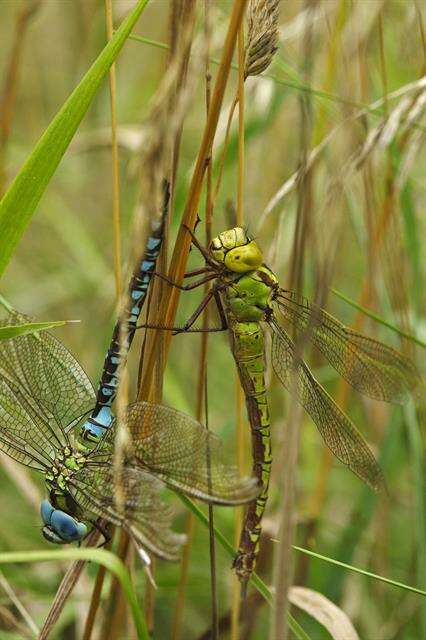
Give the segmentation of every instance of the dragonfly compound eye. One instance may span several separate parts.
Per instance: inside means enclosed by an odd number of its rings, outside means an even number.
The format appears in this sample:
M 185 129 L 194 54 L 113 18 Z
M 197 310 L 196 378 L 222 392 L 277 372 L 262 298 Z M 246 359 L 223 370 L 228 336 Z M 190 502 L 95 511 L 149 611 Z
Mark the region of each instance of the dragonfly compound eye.
M 52 542 L 61 543 L 65 543 L 82 540 L 87 533 L 87 528 L 85 524 L 78 521 L 68 514 L 59 510 L 54 510 L 51 515 L 50 520 L 50 526 L 46 526 L 43 530 L 43 535 Z
M 243 246 L 239 246 L 227 252 L 224 262 L 227 269 L 237 273 L 243 273 L 255 270 L 259 268 L 263 261 L 263 256 L 258 246 L 255 241 L 251 241 Z
M 44 499 L 41 503 L 40 508 L 40 513 L 44 524 L 46 525 L 50 525 L 51 520 L 51 516 L 54 511 L 54 507 L 52 506 L 48 500 Z

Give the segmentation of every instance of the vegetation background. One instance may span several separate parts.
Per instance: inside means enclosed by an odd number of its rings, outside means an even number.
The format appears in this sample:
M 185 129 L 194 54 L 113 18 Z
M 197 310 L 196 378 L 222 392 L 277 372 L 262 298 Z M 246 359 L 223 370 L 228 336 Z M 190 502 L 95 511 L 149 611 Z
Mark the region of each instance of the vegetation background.
M 295 263 L 300 262 L 300 288 L 308 296 L 329 285 L 417 340 L 407 339 L 329 292 L 327 308 L 344 321 L 422 360 L 425 327 L 425 147 L 425 4 L 414 0 L 287 0 L 279 5 L 278 49 L 266 71 L 245 81 L 244 220 L 285 288 Z M 381 462 L 388 485 L 388 495 L 375 495 L 329 455 L 307 415 L 301 424 L 294 517 L 296 545 L 418 588 L 426 588 L 426 513 L 424 485 L 424 406 L 394 407 L 367 400 L 349 390 L 315 352 L 309 357 L 315 374 L 356 422 Z M 1 292 L 16 308 L 41 320 L 80 319 L 80 324 L 68 325 L 56 331 L 96 383 L 115 317 L 113 206 L 110 135 L 111 120 L 108 82 L 104 80 L 2 278 Z M 1 0 L 0 59 L 3 88 L 0 116 L 0 189 L 4 192 L 42 133 L 105 44 L 105 10 L 99 0 Z M 134 32 L 146 41 L 129 39 L 116 64 L 122 257 L 123 267 L 131 263 L 143 157 L 152 135 L 152 104 L 167 68 L 170 14 L 179 1 L 150 0 Z M 294 551 L 295 583 L 323 594 L 347 614 L 363 640 L 416 640 L 426 637 L 426 603 L 420 595 Z M 136 562 L 133 574 L 138 593 L 147 605 L 156 638 L 205 638 L 212 621 L 208 530 L 194 520 L 186 586 L 178 600 L 181 566 L 157 562 L 156 570 L 157 593 L 145 593 L 145 576 Z M 169 244 L 173 246 L 205 122 L 205 3 L 197 0 L 194 26 Z M 10 599 L 9 587 L 41 628 L 66 566 L 61 563 L 4 566 L 0 587 L 0 638 L 35 637 Z M 45 549 L 37 509 L 43 481 L 2 457 L 0 485 L 0 551 Z M 226 336 L 212 334 L 207 352 L 209 426 L 222 437 L 229 461 L 235 461 L 237 410 L 235 369 Z M 278 462 L 274 466 L 258 573 L 270 585 L 282 511 L 283 440 L 288 418 L 289 398 L 271 376 L 273 450 Z M 164 380 L 164 402 L 192 414 L 196 412 L 200 337 L 174 336 Z M 234 225 L 239 169 L 237 107 L 230 133 L 221 186 L 214 207 L 213 234 Z M 49 638 L 82 638 L 97 567 L 91 564 L 83 573 Z M 219 615 L 223 617 L 221 637 L 229 637 L 233 587 L 229 556 L 218 546 L 216 562 Z M 270 606 L 251 592 L 250 608 L 243 614 L 238 637 L 262 639 L 270 632 Z M 209 57 L 220 58 L 232 5 L 231 1 L 209 1 Z M 213 184 L 218 178 L 228 113 L 238 85 L 238 72 L 232 69 L 213 149 Z M 295 608 L 293 612 L 310 639 L 332 637 L 313 617 Z M 215 523 L 232 543 L 236 516 L 231 509 L 214 509 Z M 182 323 L 195 307 L 199 292 L 181 295 L 178 316 Z M 99 614 L 93 637 L 133 638 L 131 625 L 108 637 Z M 135 3 L 123 0 L 112 3 L 117 25 Z M 175 497 L 177 530 L 187 527 L 188 513 Z M 130 364 L 131 397 L 136 392 L 137 346 Z M 249 440 L 246 436 L 243 465 L 250 470 Z M 199 256 L 192 250 L 189 264 L 200 264 Z M 110 603 L 108 577 L 102 600 Z M 218 65 L 211 63 L 213 82 Z M 203 223 L 196 232 L 204 239 Z M 176 611 L 183 613 L 180 628 Z

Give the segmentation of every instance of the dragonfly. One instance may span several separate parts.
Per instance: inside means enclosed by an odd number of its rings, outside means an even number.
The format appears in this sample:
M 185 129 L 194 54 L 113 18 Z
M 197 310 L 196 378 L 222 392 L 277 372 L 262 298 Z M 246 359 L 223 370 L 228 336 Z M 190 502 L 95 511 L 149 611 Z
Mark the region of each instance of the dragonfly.
M 135 543 L 144 562 L 149 565 L 148 551 L 164 559 L 176 559 L 184 538 L 171 530 L 171 509 L 160 495 L 164 485 L 209 503 L 231 505 L 249 503 L 259 491 L 256 478 L 240 478 L 235 469 L 224 464 L 219 440 L 199 422 L 187 415 L 169 407 L 145 402 L 132 403 L 127 407 L 123 421 L 133 438 L 119 473 L 120 501 L 116 495 L 117 480 L 113 469 L 114 444 L 117 427 L 111 408 L 117 389 L 119 369 L 127 354 L 160 248 L 165 213 L 163 209 L 163 221 L 153 227 L 142 259 L 132 277 L 127 302 L 114 330 L 97 394 L 84 370 L 62 343 L 47 331 L 35 332 L 0 341 L 0 449 L 15 460 L 44 474 L 48 496 L 41 504 L 42 534 L 51 543 L 64 544 L 82 541 L 92 527 L 99 528 L 106 538 L 108 534 L 98 520 L 103 520 L 125 529 Z M 29 318 L 12 310 L 1 325 L 25 324 Z M 117 325 L 125 322 L 127 336 L 123 346 Z
M 308 338 L 341 376 L 358 391 L 377 400 L 394 403 L 404 403 L 420 383 L 420 377 L 414 364 L 398 351 L 347 327 L 326 311 L 297 292 L 281 288 L 276 276 L 263 260 L 263 255 L 258 245 L 242 227 L 234 227 L 213 238 L 208 248 L 202 246 L 189 228 L 193 243 L 204 257 L 205 266 L 187 273 L 185 277 L 202 276 L 189 284 L 178 285 L 162 275 L 171 285 L 183 290 L 194 289 L 212 280 L 212 286 L 192 315 L 183 326 L 142 325 L 182 333 L 193 331 L 225 331 L 229 333 L 232 351 L 245 397 L 252 439 L 253 473 L 261 487 L 260 493 L 247 509 L 238 551 L 233 564 L 244 590 L 255 566 L 258 553 L 262 519 L 267 501 L 271 462 L 270 416 L 265 378 L 266 363 L 265 342 L 265 328 L 272 332 L 271 358 L 274 371 L 281 383 L 309 414 L 319 431 L 325 443 L 337 458 L 372 488 L 378 490 L 383 484 L 382 472 L 362 435 L 314 376 L 301 356 L 300 342 Z M 221 323 L 220 327 L 197 329 L 193 324 L 212 300 L 216 305 Z

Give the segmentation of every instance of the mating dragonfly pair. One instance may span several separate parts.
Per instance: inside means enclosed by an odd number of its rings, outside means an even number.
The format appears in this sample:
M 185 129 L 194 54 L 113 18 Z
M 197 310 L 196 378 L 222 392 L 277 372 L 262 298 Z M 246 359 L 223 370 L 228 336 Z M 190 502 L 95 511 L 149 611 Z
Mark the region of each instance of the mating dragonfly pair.
M 22 463 L 44 473 L 50 500 L 42 502 L 43 533 L 48 540 L 59 543 L 80 541 L 100 517 L 125 529 L 138 546 L 166 559 L 175 559 L 183 539 L 170 529 L 170 510 L 160 498 L 162 484 L 208 502 L 227 505 L 249 503 L 234 568 L 243 584 L 247 582 L 255 566 L 261 530 L 261 522 L 267 499 L 271 459 L 269 410 L 265 376 L 264 326 L 272 330 L 272 365 L 283 386 L 290 391 L 310 415 L 333 454 L 373 488 L 382 486 L 382 474 L 363 437 L 314 377 L 282 325 L 287 321 L 297 336 L 307 336 L 342 377 L 362 393 L 386 402 L 404 402 L 420 380 L 415 366 L 399 352 L 350 329 L 300 295 L 280 288 L 274 273 L 265 265 L 258 244 L 240 227 L 221 233 L 206 250 L 192 237 L 205 260 L 205 266 L 186 275 L 202 275 L 198 281 L 179 287 L 186 291 L 213 280 L 212 287 L 184 327 L 160 327 L 178 332 L 197 331 L 192 327 L 209 302 L 215 301 L 223 329 L 229 332 L 233 353 L 245 395 L 252 436 L 253 478 L 239 478 L 234 470 L 223 463 L 217 439 L 193 418 L 165 406 L 139 402 L 128 406 L 124 420 L 134 441 L 118 478 L 124 498 L 119 505 L 116 499 L 113 461 L 116 424 L 111 408 L 116 394 L 119 372 L 129 350 L 162 243 L 168 199 L 167 193 L 161 223 L 153 226 L 144 255 L 132 277 L 127 304 L 116 325 L 96 397 L 88 377 L 67 349 L 47 331 L 0 341 L 0 449 Z M 16 324 L 26 321 L 22 315 L 12 314 L 4 324 Z M 124 326 L 124 343 L 120 337 Z

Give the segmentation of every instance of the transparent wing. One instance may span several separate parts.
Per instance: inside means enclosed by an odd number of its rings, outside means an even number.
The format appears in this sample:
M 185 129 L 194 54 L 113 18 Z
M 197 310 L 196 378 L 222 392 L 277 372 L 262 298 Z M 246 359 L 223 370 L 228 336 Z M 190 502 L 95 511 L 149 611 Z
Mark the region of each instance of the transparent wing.
M 170 528 L 172 516 L 171 508 L 160 499 L 162 484 L 142 470 L 125 466 L 121 471 L 119 482 L 115 483 L 112 465 L 93 462 L 88 462 L 86 466 L 73 477 L 69 486 L 70 493 L 84 513 L 90 512 L 96 516 L 104 518 L 117 526 L 124 527 L 142 547 L 167 560 L 176 560 L 185 537 L 175 533 Z M 121 506 L 116 504 L 114 496 L 122 495 Z
M 57 439 L 62 440 L 61 432 L 93 408 L 95 395 L 90 381 L 80 365 L 60 341 L 46 331 L 38 332 L 0 341 L 0 376 L 37 404 L 38 410 L 44 421 L 49 423 L 52 431 L 56 429 Z M 28 317 L 14 312 L 10 314 L 6 320 L 1 322 L 0 325 L 21 324 L 28 321 Z
M 336 370 L 358 391 L 373 398 L 387 402 L 402 403 L 408 399 L 409 395 L 420 383 L 420 376 L 414 364 L 407 358 L 396 350 L 375 340 L 360 334 L 347 327 L 321 308 L 297 293 L 280 289 L 276 301 L 282 314 L 299 333 L 306 330 L 313 343 Z
M 55 450 L 58 445 L 56 437 L 45 422 L 40 419 L 30 400 L 16 387 L 0 377 L 0 450 L 22 464 L 41 471 L 45 470 L 51 466 L 52 460 L 55 456 Z
M 127 426 L 133 438 L 133 451 L 139 465 L 173 488 L 207 502 L 226 505 L 242 504 L 252 500 L 260 493 L 256 478 L 239 477 L 236 469 L 225 464 L 222 457 L 220 440 L 194 419 L 183 413 L 166 406 L 142 402 L 129 405 L 127 412 Z M 114 427 L 108 436 L 109 440 L 109 447 L 113 447 Z
M 364 439 L 351 421 L 334 402 L 329 395 L 313 376 L 306 364 L 296 356 L 294 343 L 284 330 L 273 319 L 270 324 L 273 330 L 272 353 L 272 362 L 275 373 L 287 390 L 294 394 L 297 399 L 314 421 L 324 441 L 336 457 L 353 471 L 357 475 L 374 489 L 379 489 L 384 485 L 381 471 Z

